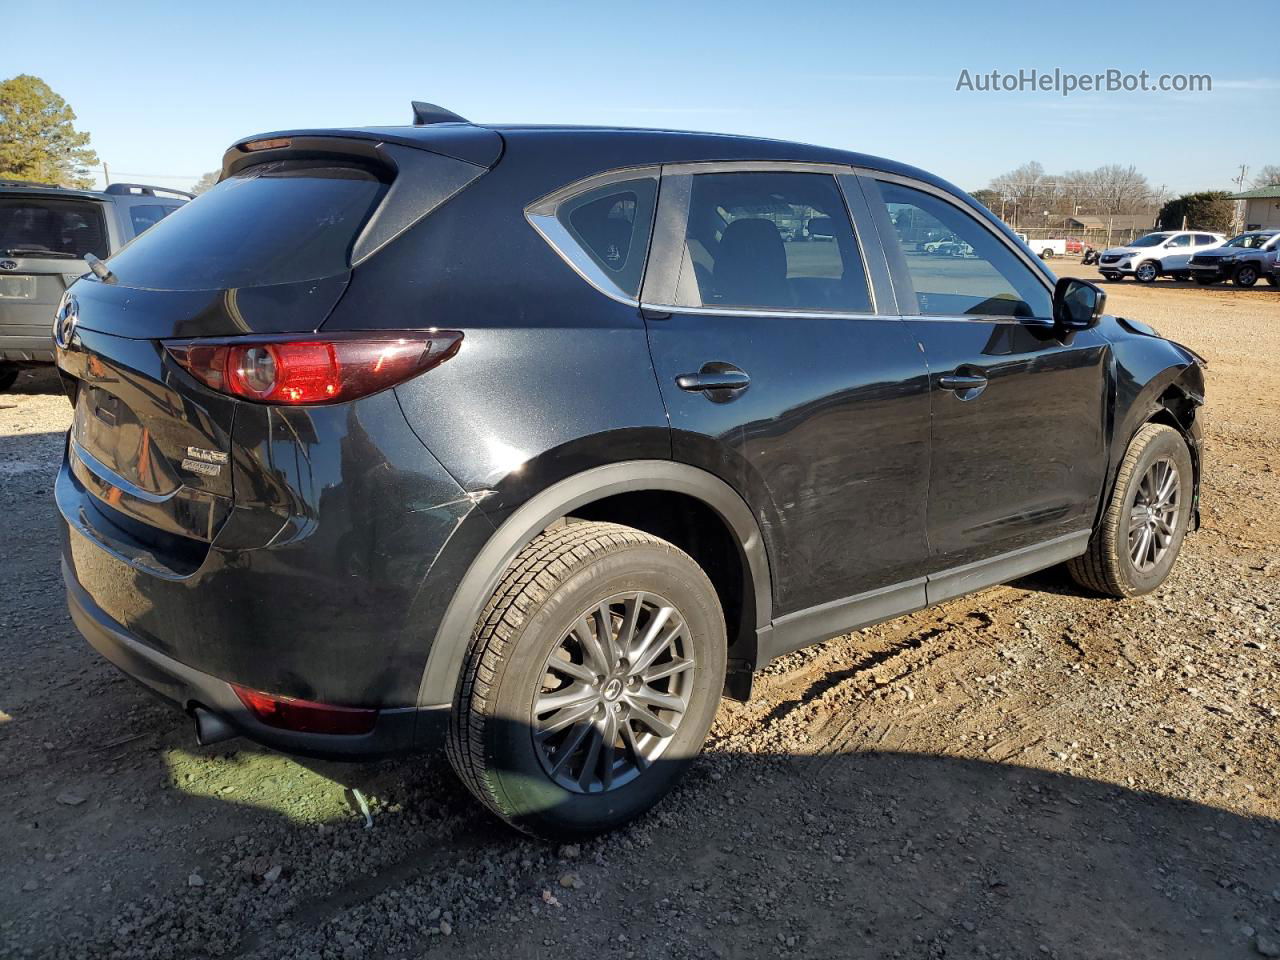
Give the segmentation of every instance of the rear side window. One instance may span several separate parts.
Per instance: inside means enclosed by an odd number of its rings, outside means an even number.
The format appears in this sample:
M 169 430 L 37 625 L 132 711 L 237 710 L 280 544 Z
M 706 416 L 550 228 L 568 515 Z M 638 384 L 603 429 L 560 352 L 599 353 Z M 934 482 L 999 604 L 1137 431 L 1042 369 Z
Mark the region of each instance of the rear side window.
M 693 176 L 682 268 L 677 288 L 677 306 L 832 312 L 871 312 L 871 303 L 865 271 L 848 214 L 834 177 L 825 174 L 781 172 L 702 173 Z
M 349 269 L 352 244 L 388 189 L 375 174 L 362 168 L 319 161 L 281 161 L 253 166 L 225 180 L 154 225 L 111 259 L 111 267 L 120 285 L 159 290 L 201 290 L 289 283 L 334 276 Z
M 129 207 L 131 225 L 135 236 L 142 233 L 179 208 L 180 205 L 170 204 L 136 204 Z
M 1195 238 L 1196 245 L 1207 245 L 1215 243 L 1215 239 L 1212 235 L 1197 234 Z
M 8 257 L 48 257 L 62 259 L 82 259 L 88 253 L 105 259 L 109 254 L 106 226 L 101 204 L 96 201 L 22 196 L 0 197 L 0 255 Z

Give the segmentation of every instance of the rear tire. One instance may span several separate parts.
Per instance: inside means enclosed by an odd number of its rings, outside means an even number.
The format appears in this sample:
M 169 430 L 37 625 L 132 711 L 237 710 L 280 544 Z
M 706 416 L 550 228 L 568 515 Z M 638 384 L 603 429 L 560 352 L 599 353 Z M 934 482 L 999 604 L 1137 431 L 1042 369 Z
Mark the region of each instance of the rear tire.
M 1143 426 L 1131 442 L 1120 467 L 1106 511 L 1092 537 L 1085 554 L 1068 562 L 1068 570 L 1077 583 L 1097 592 L 1123 598 L 1141 595 L 1156 589 L 1166 579 L 1180 551 L 1191 516 L 1194 480 L 1190 453 L 1181 433 L 1167 425 L 1150 423 Z M 1172 471 L 1172 501 L 1161 499 L 1161 488 L 1169 474 L 1161 470 Z
M 475 627 L 451 721 L 447 755 L 462 781 L 493 813 L 522 831 L 552 839 L 588 836 L 615 828 L 646 812 L 670 790 L 702 748 L 724 685 L 727 645 L 724 618 L 716 592 L 700 566 L 674 545 L 636 529 L 610 523 L 574 522 L 538 535 L 512 562 Z M 663 643 L 656 660 L 646 666 L 643 640 L 652 631 Z
M 19 373 L 19 367 L 0 364 L 0 393 L 7 391 L 17 380 Z

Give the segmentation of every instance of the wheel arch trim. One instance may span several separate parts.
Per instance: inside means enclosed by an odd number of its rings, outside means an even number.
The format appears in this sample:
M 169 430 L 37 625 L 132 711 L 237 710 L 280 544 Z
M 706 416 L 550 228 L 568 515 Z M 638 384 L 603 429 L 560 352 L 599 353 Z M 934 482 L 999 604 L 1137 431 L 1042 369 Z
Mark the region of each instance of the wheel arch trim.
M 701 469 L 673 461 L 641 460 L 610 464 L 593 468 L 555 483 L 523 503 L 501 522 L 471 563 L 450 600 L 431 644 L 418 693 L 418 706 L 453 702 L 474 626 L 508 566 L 519 552 L 551 523 L 583 505 L 617 494 L 640 491 L 664 491 L 692 496 L 714 510 L 733 533 L 752 581 L 757 625 L 772 621 L 772 586 L 768 560 L 759 526 L 744 499 L 723 480 Z

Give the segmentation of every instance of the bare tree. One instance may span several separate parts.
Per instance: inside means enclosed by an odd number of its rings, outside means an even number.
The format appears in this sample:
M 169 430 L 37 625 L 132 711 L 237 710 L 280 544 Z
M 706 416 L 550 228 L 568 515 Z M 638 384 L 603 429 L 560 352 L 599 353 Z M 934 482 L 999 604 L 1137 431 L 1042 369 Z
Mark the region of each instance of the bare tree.
M 1144 176 L 1137 172 L 1136 167 L 1113 164 L 1099 167 L 1089 174 L 1094 202 L 1099 205 L 1101 214 L 1137 213 L 1152 206 L 1158 199 L 1158 195 Z
M 216 184 L 221 174 L 221 170 L 216 170 L 205 173 L 191 186 L 191 192 L 197 195 L 202 194 Z
M 1253 180 L 1253 185 L 1255 188 L 1269 186 L 1280 185 L 1280 165 L 1274 164 L 1262 166 Z
M 1044 202 L 1052 195 L 1053 185 L 1048 181 L 1043 167 L 1039 162 L 1031 161 L 992 179 L 989 188 L 1001 197 L 1002 205 L 1007 207 L 1001 215 L 1007 222 L 1015 223 L 1041 210 L 1047 209 Z

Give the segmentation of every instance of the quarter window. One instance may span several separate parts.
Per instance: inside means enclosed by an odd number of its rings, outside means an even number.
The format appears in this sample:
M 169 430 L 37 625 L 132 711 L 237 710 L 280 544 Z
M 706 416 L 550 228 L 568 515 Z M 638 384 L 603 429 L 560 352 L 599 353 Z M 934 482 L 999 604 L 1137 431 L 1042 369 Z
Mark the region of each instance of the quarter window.
M 1215 241 L 1211 235 L 1199 234 L 1195 236 L 1196 245 L 1201 246 L 1213 244 Z
M 650 177 L 611 183 L 571 198 L 561 203 L 556 210 L 556 218 L 576 243 L 604 273 L 609 282 L 630 297 L 638 297 L 656 200 L 657 180 Z
M 908 281 L 909 290 L 899 292 L 899 306 L 904 314 L 954 316 L 1051 317 L 1052 297 L 1041 279 L 988 228 L 955 205 L 932 194 L 894 183 L 881 181 L 878 185 L 893 232 L 885 241 L 897 245 L 889 254 L 901 253 L 898 286 Z
M 872 310 L 866 274 L 851 223 L 835 179 L 831 175 L 803 173 L 743 172 L 693 175 L 684 248 L 676 296 L 677 306 L 866 313 Z

